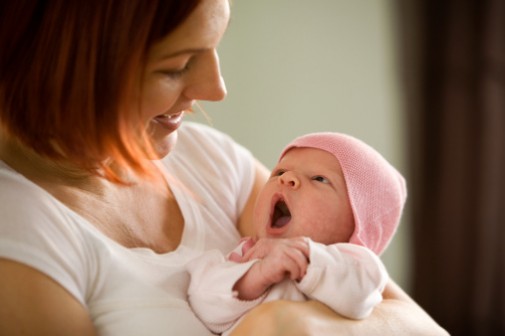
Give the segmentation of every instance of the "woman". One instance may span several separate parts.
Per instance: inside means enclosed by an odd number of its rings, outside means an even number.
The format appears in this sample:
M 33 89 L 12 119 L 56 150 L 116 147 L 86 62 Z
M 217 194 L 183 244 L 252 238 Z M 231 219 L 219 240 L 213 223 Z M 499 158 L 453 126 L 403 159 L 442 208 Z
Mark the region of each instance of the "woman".
M 53 335 L 210 335 L 189 308 L 185 296 L 188 281 L 185 264 L 204 250 L 215 248 L 225 251 L 231 248 L 240 234 L 249 234 L 252 203 L 268 175 L 266 169 L 245 150 L 226 136 L 207 127 L 181 122 L 196 100 L 221 101 L 227 93 L 220 72 L 216 49 L 227 27 L 230 15 L 228 0 L 142 1 L 102 0 L 80 1 L 55 0 L 51 1 L 15 0 L 0 4 L 0 219 L 0 335 Z M 416 332 L 426 335 L 444 332 L 398 288 L 392 284 L 384 294 L 386 298 L 369 320 L 357 324 L 338 317 L 318 303 L 296 304 L 281 301 L 257 307 L 239 327 L 237 334 L 259 333 L 257 319 L 261 317 L 262 335 L 281 335 L 286 320 L 304 321 L 297 334 L 361 330 L 383 330 L 380 334 Z

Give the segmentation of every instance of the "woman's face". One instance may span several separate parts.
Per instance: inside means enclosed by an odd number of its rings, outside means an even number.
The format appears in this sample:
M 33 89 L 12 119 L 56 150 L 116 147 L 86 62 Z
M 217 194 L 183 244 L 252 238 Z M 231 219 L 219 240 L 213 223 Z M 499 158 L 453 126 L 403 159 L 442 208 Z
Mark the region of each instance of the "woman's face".
M 153 46 L 148 55 L 148 61 L 143 81 L 143 90 L 141 96 L 141 114 L 154 149 L 158 157 L 163 157 L 171 151 L 177 139 L 177 130 L 181 123 L 185 111 L 189 111 L 196 100 L 221 101 L 226 95 L 226 88 L 220 72 L 218 55 L 216 49 L 227 27 L 230 15 L 229 4 L 228 0 L 202 0 L 196 9 L 179 27 L 158 43 Z

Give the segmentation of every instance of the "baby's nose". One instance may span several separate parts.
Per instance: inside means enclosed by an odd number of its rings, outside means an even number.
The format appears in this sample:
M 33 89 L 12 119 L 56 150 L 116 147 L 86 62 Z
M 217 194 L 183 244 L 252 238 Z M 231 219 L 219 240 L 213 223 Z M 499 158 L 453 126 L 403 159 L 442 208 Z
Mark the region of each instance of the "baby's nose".
M 294 172 L 290 171 L 286 171 L 288 172 L 285 172 L 280 176 L 279 181 L 282 185 L 285 185 L 291 187 L 295 189 L 299 188 L 301 182 Z

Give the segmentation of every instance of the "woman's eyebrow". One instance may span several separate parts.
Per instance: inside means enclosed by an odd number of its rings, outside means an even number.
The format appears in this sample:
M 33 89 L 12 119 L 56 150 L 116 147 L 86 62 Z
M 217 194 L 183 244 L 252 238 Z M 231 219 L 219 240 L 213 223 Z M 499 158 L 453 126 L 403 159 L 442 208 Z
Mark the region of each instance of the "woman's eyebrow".
M 206 48 L 190 48 L 186 49 L 183 49 L 169 54 L 163 55 L 164 56 L 160 57 L 160 60 L 164 60 L 169 58 L 173 58 L 181 55 L 188 54 L 194 54 L 203 52 L 209 50 Z

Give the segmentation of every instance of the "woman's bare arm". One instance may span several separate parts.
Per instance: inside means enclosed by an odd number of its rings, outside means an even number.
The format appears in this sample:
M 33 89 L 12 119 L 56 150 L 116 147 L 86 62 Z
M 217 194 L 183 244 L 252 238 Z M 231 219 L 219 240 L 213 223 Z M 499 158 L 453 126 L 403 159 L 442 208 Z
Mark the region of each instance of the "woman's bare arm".
M 239 219 L 237 226 L 239 231 L 243 237 L 247 236 L 254 237 L 253 222 L 253 211 L 256 199 L 260 191 L 265 184 L 269 177 L 270 173 L 268 169 L 262 164 L 258 161 L 256 161 L 255 180 L 247 203 Z
M 260 305 L 248 313 L 241 323 L 234 329 L 232 335 L 243 336 L 254 335 L 277 336 L 284 335 L 288 336 L 323 335 L 393 335 L 445 336 L 450 335 L 443 329 L 395 283 L 390 282 L 384 292 L 384 300 L 374 310 L 371 316 L 363 320 L 351 320 L 340 316 L 323 304 L 316 301 L 299 302 L 283 301 L 274 301 Z
M 63 335 L 89 336 L 97 334 L 86 310 L 69 292 L 45 275 L 32 268 L 16 262 L 0 258 L 0 335 L 9 335 L 13 336 L 20 335 L 50 335 L 54 336 Z

